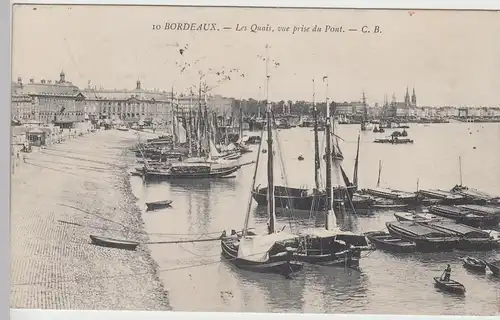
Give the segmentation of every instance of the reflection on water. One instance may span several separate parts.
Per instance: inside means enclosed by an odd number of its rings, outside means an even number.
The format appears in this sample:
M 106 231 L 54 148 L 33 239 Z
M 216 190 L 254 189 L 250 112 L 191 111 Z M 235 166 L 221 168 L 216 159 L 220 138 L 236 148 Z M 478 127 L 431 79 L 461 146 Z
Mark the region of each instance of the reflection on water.
M 376 251 L 361 260 L 361 272 L 335 267 L 306 266 L 292 281 L 277 275 L 263 275 L 240 270 L 225 261 L 221 261 L 219 241 L 168 245 L 150 245 L 152 255 L 160 267 L 160 278 L 168 291 L 172 308 L 181 311 L 213 311 L 359 313 L 494 315 L 498 313 L 500 282 L 488 273 L 483 275 L 468 272 L 458 258 L 468 255 L 489 259 L 500 258 L 495 252 L 470 253 L 466 252 L 414 254 L 399 255 Z M 496 148 L 500 134 L 500 124 L 442 124 L 425 126 L 413 125 L 408 131 L 415 143 L 411 145 L 384 145 L 372 143 L 377 134 L 364 131 L 361 136 L 359 180 L 363 188 L 376 186 L 379 159 L 383 162 L 381 185 L 414 192 L 418 178 L 421 188 L 439 188 L 448 189 L 459 182 L 458 156 L 462 156 L 463 178 L 465 184 L 495 194 L 500 194 L 500 149 Z M 158 183 L 144 183 L 140 177 L 131 177 L 131 185 L 141 207 L 148 201 L 168 199 L 173 200 L 172 207 L 143 213 L 147 232 L 169 235 L 151 235 L 152 241 L 199 237 L 217 237 L 222 230 L 241 229 L 248 204 L 253 172 L 253 166 L 246 166 L 237 172 L 234 179 L 208 180 L 176 180 Z M 307 127 L 280 131 L 283 158 L 287 168 L 286 178 L 291 187 L 314 186 L 313 157 L 303 150 L 312 150 L 312 134 Z M 358 232 L 385 230 L 385 222 L 394 220 L 393 211 L 383 211 L 369 217 L 346 215 L 337 217 L 338 223 L 343 229 Z M 324 227 L 324 212 L 295 211 L 291 214 L 282 209 L 276 211 L 278 227 Z M 338 126 L 338 134 L 346 140 L 340 142 L 345 156 L 344 167 L 348 175 L 352 175 L 359 126 Z M 452 278 L 466 285 L 467 293 L 463 298 L 441 292 L 434 287 L 433 276 L 440 276 L 447 264 L 452 266 Z M 253 201 L 249 226 L 257 228 L 257 232 L 264 231 L 267 218 L 265 207 L 257 207 Z M 265 166 L 261 166 L 256 183 L 265 185 Z M 256 152 L 243 155 L 243 161 L 255 160 Z M 277 173 L 276 184 L 283 184 L 283 175 Z M 305 161 L 295 161 L 299 153 L 305 154 Z

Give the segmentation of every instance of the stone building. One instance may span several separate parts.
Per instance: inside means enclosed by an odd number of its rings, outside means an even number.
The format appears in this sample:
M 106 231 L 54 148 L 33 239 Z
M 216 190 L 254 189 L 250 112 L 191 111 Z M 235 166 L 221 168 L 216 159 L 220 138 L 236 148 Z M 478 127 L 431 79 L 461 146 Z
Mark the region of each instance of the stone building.
M 16 83 L 12 84 L 12 97 L 11 101 L 12 115 L 13 120 L 23 123 L 28 122 L 51 123 L 65 127 L 71 127 L 74 122 L 84 121 L 85 117 L 84 111 L 85 103 L 85 97 L 77 86 L 66 80 L 64 71 L 62 71 L 58 80 L 55 81 L 42 79 L 37 83 L 33 78 L 27 83 L 23 83 L 22 78 L 18 78 Z
M 103 118 L 120 120 L 126 122 L 153 121 L 155 119 L 162 122 L 171 119 L 172 109 L 172 94 L 167 92 L 156 90 L 146 90 L 141 87 L 141 81 L 137 80 L 135 89 L 131 90 L 124 89 L 122 90 L 112 89 L 114 90 L 89 88 L 83 90 L 86 97 L 86 111 L 91 115 Z

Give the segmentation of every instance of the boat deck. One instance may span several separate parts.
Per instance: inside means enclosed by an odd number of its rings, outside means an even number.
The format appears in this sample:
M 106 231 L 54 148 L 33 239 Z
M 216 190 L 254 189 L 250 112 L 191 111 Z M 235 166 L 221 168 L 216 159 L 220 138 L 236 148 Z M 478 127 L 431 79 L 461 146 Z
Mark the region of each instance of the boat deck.
M 451 192 L 438 189 L 421 189 L 423 190 L 419 190 L 419 193 L 426 197 L 443 200 L 462 200 L 465 198 L 461 195 L 457 194 Z

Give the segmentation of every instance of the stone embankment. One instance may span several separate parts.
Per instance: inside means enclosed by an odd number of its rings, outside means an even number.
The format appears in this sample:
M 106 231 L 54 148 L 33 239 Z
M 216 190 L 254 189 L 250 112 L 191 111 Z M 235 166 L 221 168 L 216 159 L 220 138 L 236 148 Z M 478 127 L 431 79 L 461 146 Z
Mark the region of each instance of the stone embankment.
M 140 211 L 132 194 L 126 167 L 127 158 L 124 149 L 138 139 L 133 132 L 124 132 L 109 130 L 76 137 L 26 155 L 25 162 L 22 153 L 13 157 L 11 188 L 11 308 L 68 309 L 170 310 L 166 293 L 157 276 L 157 266 L 151 258 L 145 246 L 141 245 L 136 252 L 95 246 L 90 243 L 89 234 L 147 241 L 147 236 L 139 230 L 144 230 Z

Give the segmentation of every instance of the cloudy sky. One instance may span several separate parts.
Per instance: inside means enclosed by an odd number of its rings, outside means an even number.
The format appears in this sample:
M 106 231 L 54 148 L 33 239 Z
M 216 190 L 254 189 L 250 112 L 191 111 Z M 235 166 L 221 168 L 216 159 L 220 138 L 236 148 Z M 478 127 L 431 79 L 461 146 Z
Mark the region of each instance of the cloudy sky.
M 137 7 L 73 6 L 15 6 L 13 14 L 13 29 L 12 78 L 22 77 L 25 83 L 31 78 L 56 80 L 63 69 L 68 80 L 81 87 L 86 87 L 89 81 L 97 87 L 134 89 L 138 78 L 144 88 L 166 90 L 187 91 L 190 86 L 199 82 L 199 71 L 205 73 L 208 86 L 213 87 L 213 92 L 238 98 L 265 98 L 265 63 L 260 57 L 266 55 L 266 44 L 270 45 L 270 85 L 269 96 L 271 100 L 312 100 L 312 78 L 316 79 L 316 100 L 323 100 L 326 94 L 322 76 L 329 76 L 329 96 L 335 100 L 359 100 L 364 90 L 370 102 L 382 102 L 386 93 L 390 98 L 394 92 L 398 100 L 402 100 L 407 85 L 411 91 L 415 86 L 419 105 L 500 105 L 500 12 L 363 10 L 309 9 Z M 166 22 L 199 23 L 216 23 L 218 31 L 180 31 L 164 30 Z M 292 33 L 294 26 L 322 27 L 322 32 L 304 32 Z M 253 24 L 260 26 L 269 25 L 275 32 L 249 32 Z M 238 68 L 230 74 L 231 80 L 221 81 L 222 77 L 213 73 Z M 364 25 L 373 31 L 376 25 L 380 26 L 381 34 L 359 32 Z M 342 27 L 345 32 L 325 32 L 325 25 Z M 236 26 L 247 26 L 247 31 L 235 31 Z M 279 31 L 278 27 L 288 27 L 290 31 Z M 153 30 L 153 25 L 159 25 L 161 30 Z M 186 48 L 181 56 L 180 48 Z M 186 64 L 190 66 L 181 71 Z

